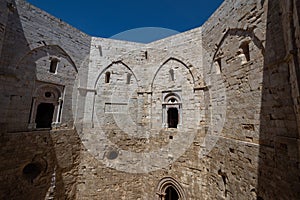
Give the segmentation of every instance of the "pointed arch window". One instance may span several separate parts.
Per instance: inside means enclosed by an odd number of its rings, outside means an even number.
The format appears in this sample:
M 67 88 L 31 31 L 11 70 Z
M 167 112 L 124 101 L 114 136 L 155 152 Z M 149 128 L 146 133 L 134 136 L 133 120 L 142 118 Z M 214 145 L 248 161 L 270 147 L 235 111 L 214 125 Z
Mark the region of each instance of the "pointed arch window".
M 156 195 L 157 193 L 158 197 L 157 200 L 186 200 L 186 196 L 184 191 L 181 185 L 174 179 L 170 177 L 166 177 L 161 180 L 158 185 Z

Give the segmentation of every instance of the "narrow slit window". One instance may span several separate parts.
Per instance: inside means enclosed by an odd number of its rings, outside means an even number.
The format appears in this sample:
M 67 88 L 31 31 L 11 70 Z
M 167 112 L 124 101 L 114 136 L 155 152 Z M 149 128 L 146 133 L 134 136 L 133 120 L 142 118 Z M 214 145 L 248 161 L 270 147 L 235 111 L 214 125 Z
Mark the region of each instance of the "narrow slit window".
M 51 59 L 49 72 L 52 73 L 56 73 L 57 68 L 59 60 L 57 59 Z
M 174 74 L 174 70 L 172 69 L 169 70 L 170 77 L 170 81 L 174 81 L 175 79 Z
M 98 46 L 99 53 L 101 57 L 103 56 L 102 49 L 101 45 Z
M 219 74 L 222 72 L 222 62 L 221 58 L 219 58 L 215 60 L 215 65 L 216 73 Z
M 129 84 L 130 84 L 132 74 L 128 73 L 127 76 L 127 78 L 126 83 Z
M 247 62 L 250 61 L 250 56 L 249 43 L 247 42 L 243 42 L 240 47 L 242 51 L 242 53 L 243 53 L 245 57 Z
M 110 72 L 106 72 L 105 75 L 105 83 L 109 83 L 110 82 L 110 78 L 111 74 Z

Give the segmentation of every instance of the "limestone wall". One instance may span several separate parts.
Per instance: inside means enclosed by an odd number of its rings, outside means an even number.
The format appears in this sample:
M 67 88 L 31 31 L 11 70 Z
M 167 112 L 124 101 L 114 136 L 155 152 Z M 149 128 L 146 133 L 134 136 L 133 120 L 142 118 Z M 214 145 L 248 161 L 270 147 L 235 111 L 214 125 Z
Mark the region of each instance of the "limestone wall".
M 226 0 L 202 27 L 198 28 L 151 43 L 146 44 L 91 37 L 77 30 L 22 0 L 0 2 L 0 73 L 1 93 L 0 144 L 1 148 L 0 181 L 0 199 L 103 199 L 163 199 L 168 186 L 173 186 L 181 199 L 299 199 L 299 22 L 299 6 L 296 0 L 285 4 L 279 1 L 235 0 Z M 53 107 L 51 130 L 38 120 L 40 104 Z
M 6 26 L 3 40 L 2 49 L 6 49 L 1 53 L 2 73 L 6 75 L 1 78 L 1 82 L 5 84 L 1 97 L 1 105 L 3 105 L 1 122 L 3 128 L 10 132 L 17 131 L 23 131 L 28 129 L 28 121 L 30 121 L 30 113 L 33 95 L 36 91 L 35 80 L 64 87 L 61 96 L 65 95 L 65 113 L 62 120 L 66 123 L 72 123 L 73 119 L 71 108 L 72 103 L 71 96 L 77 72 L 80 67 L 86 67 L 86 63 L 83 63 L 85 57 L 89 54 L 90 44 L 90 38 L 86 35 L 44 12 L 34 7 L 23 1 L 8 1 L 3 3 L 7 18 Z M 60 59 L 56 73 L 49 73 L 50 62 L 53 57 Z
M 76 186 L 77 168 L 79 159 L 80 143 L 73 125 L 74 118 L 72 110 L 72 95 L 79 68 L 87 68 L 87 63 L 82 62 L 89 55 L 90 45 L 90 37 L 39 9 L 22 0 L 14 1 L 1 1 L 1 19 L 0 44 L 1 48 L 0 63 L 0 75 L 1 93 L 0 97 L 1 113 L 0 125 L 1 139 L 1 180 L 0 199 L 50 199 L 54 196 L 60 199 L 73 199 L 76 192 Z M 53 117 L 53 130 L 51 131 L 47 128 L 38 128 L 36 119 L 40 103 L 55 106 Z M 56 69 L 52 74 L 49 70 L 53 58 L 58 60 Z

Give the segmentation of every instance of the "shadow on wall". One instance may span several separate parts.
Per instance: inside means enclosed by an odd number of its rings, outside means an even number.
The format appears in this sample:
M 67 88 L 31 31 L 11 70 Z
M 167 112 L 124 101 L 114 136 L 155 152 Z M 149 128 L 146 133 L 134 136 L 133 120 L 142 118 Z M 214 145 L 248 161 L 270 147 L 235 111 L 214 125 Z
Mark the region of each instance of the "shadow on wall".
M 300 195 L 299 150 L 299 135 L 297 127 L 296 110 L 294 106 L 292 95 L 292 88 L 290 82 L 290 67 L 286 61 L 286 57 L 289 53 L 286 49 L 285 44 L 286 42 L 284 36 L 285 31 L 291 31 L 284 27 L 282 11 L 280 7 L 280 1 L 269 0 L 268 5 L 266 39 L 266 46 L 263 76 L 262 101 L 261 113 L 260 142 L 259 164 L 258 175 L 258 188 L 257 195 L 259 200 L 280 199 L 300 199 Z
M 76 134 L 71 133 L 60 134 L 58 138 L 56 133 L 49 133 L 49 131 L 23 132 L 27 129 L 33 92 L 36 76 L 36 65 L 34 60 L 28 59 L 26 65 L 18 66 L 18 61 L 30 51 L 28 43 L 25 36 L 21 21 L 15 1 L 1 1 L 0 8 L 1 16 L 6 16 L 0 20 L 4 24 L 4 28 L 0 33 L 3 38 L 0 42 L 1 47 L 0 64 L 0 107 L 1 105 L 0 114 L 1 114 L 0 123 L 0 199 L 29 199 L 27 200 L 45 199 L 45 197 L 53 195 L 52 193 L 60 194 L 63 200 L 65 193 L 65 184 L 62 177 L 63 172 L 69 170 L 69 165 L 60 163 L 62 159 L 60 154 L 57 153 L 60 147 L 55 140 L 59 140 L 66 143 Z M 67 166 L 62 170 L 61 165 Z
M 22 26 L 19 18 L 18 11 L 14 2 L 15 1 L 1 1 L 1 10 L 4 11 L 6 20 L 4 21 L 5 25 L 3 35 L 3 40 L 0 62 L 0 70 L 1 94 L 0 102 L 1 107 L 0 112 L 1 116 L 0 123 L 1 132 L 12 131 L 22 131 L 26 130 L 28 125 L 27 123 L 30 110 L 32 94 L 36 71 L 35 62 L 30 59 L 25 67 L 19 67 L 17 61 L 30 50 L 28 47 L 27 41 L 24 35 Z

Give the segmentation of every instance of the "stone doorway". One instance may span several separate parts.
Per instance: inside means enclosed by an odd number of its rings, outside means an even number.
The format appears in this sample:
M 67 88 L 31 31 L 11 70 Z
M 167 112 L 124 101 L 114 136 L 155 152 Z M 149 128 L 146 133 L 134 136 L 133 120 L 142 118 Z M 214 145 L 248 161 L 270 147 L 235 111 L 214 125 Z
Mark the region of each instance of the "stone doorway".
M 159 183 L 157 187 L 157 193 L 156 191 L 157 198 L 154 199 L 161 200 L 185 200 L 187 199 L 185 195 L 184 191 L 180 184 L 174 179 L 170 177 L 165 177 L 167 178 L 163 178 Z
M 51 128 L 52 120 L 53 120 L 54 108 L 55 108 L 53 104 L 49 103 L 40 103 L 37 108 L 37 112 L 35 121 L 36 125 L 36 128 Z

